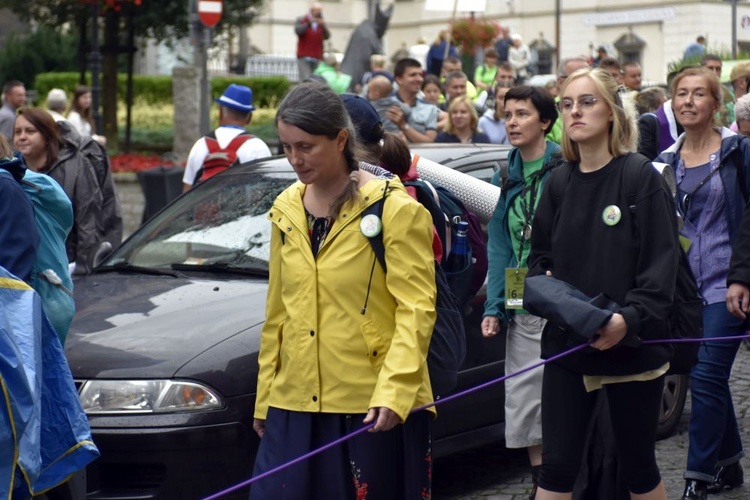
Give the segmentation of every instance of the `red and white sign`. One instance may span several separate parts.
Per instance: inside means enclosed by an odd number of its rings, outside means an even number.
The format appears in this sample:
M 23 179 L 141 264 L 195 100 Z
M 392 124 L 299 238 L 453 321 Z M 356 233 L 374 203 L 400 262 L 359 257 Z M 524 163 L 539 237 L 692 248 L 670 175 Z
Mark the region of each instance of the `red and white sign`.
M 200 21 L 206 26 L 210 28 L 216 26 L 221 19 L 223 7 L 222 0 L 198 0 L 197 5 L 197 9 Z

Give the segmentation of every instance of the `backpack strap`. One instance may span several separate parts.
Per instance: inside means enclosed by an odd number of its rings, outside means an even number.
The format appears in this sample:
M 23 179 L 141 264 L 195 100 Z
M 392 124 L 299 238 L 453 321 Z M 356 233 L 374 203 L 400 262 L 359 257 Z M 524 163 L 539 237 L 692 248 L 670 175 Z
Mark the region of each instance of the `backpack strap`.
M 214 137 L 204 136 L 206 146 L 207 146 L 209 154 L 213 154 L 218 152 L 222 150 L 215 136 Z
M 370 215 L 377 215 L 381 221 L 381 230 L 377 235 L 367 238 L 374 252 L 374 257 L 372 266 L 370 272 L 365 300 L 360 314 L 365 314 L 370 292 L 375 265 L 375 261 L 378 261 L 383 269 L 387 274 L 387 268 L 385 258 L 385 248 L 383 240 L 383 232 L 382 217 L 385 201 L 389 191 L 389 181 L 386 181 L 383 197 L 377 202 L 367 207 L 363 212 L 363 217 Z
M 252 134 L 247 133 L 243 132 L 238 135 L 234 138 L 232 140 L 224 150 L 235 152 L 235 156 L 237 152 L 244 143 L 254 137 Z
M 638 167 L 650 161 L 647 157 L 637 153 L 630 153 L 622 167 L 622 186 L 626 196 L 626 200 L 628 204 L 628 208 L 631 214 L 635 212 L 637 200 L 637 194 L 640 177 L 640 170 Z
M 566 161 L 559 164 L 556 172 L 552 172 L 547 182 L 545 189 L 549 191 L 553 206 L 553 210 L 556 212 L 563 200 L 573 169 L 573 165 Z
M 385 259 L 385 248 L 383 240 L 383 230 L 381 227 L 381 231 L 377 235 L 367 238 L 373 250 L 376 259 L 380 264 L 384 271 L 387 272 L 387 267 Z M 376 215 L 381 221 L 381 225 L 385 201 L 388 193 L 388 183 L 386 183 L 383 197 L 377 202 L 366 208 L 363 213 L 363 217 L 369 215 Z M 370 282 L 372 278 L 372 274 L 371 272 Z M 370 285 L 368 284 L 368 294 Z

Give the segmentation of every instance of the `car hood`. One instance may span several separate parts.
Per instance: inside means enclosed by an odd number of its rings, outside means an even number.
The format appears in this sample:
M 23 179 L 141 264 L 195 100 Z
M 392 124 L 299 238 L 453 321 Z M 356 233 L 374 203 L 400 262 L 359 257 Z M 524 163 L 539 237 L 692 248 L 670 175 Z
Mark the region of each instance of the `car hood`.
M 76 315 L 67 338 L 65 350 L 73 376 L 78 379 L 97 378 L 171 378 L 183 366 L 205 351 L 234 336 L 263 322 L 264 318 L 267 283 L 266 279 L 250 278 L 220 280 L 127 274 L 112 272 L 88 276 L 75 280 Z M 247 350 L 258 352 L 259 339 L 253 338 Z

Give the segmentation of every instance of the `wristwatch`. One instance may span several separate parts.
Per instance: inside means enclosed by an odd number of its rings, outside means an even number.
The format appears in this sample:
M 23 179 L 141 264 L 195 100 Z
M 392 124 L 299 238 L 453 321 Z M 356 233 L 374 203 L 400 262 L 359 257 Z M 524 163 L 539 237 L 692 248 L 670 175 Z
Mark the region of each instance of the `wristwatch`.
M 410 125 L 407 123 L 405 123 L 401 128 L 401 130 L 405 132 L 406 131 L 410 128 Z

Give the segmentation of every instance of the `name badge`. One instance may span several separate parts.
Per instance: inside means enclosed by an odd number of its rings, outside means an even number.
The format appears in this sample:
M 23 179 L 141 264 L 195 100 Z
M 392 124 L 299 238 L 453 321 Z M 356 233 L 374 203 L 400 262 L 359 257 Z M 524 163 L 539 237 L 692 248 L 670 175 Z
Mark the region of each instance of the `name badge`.
M 687 253 L 692 245 L 692 241 L 686 237 L 681 235 L 679 237 L 679 241 L 681 246 L 685 253 Z
M 523 309 L 523 296 L 525 280 L 528 270 L 528 268 L 505 268 L 505 305 L 506 309 Z

